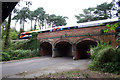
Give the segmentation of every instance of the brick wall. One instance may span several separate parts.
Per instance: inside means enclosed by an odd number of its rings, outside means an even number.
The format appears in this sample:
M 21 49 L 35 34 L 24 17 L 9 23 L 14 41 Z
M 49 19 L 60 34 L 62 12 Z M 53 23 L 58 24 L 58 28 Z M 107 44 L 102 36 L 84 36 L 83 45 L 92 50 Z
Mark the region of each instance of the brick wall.
M 45 38 L 48 37 L 46 38 L 51 37 L 55 37 L 67 34 L 68 35 L 83 35 L 88 33 L 93 34 L 100 33 L 101 28 L 102 29 L 105 29 L 105 26 L 98 26 L 96 27 L 90 27 L 86 28 L 72 29 L 67 30 L 57 31 L 53 32 L 41 33 L 38 34 L 38 38 Z
M 66 33 L 69 37 L 70 34 L 70 36 L 75 35 L 85 35 L 89 33 L 90 34 L 100 34 L 100 30 L 103 29 L 107 28 L 105 27 L 107 26 L 98 26 L 94 27 L 89 27 L 76 29 L 72 29 L 59 31 L 52 32 L 40 33 L 38 34 L 37 38 L 42 40 L 39 41 L 43 41 L 46 40 L 41 38 L 44 38 L 57 37 L 64 36 Z M 101 35 L 97 36 L 85 36 L 75 37 L 71 37 L 67 38 L 67 37 L 61 39 L 67 39 L 74 43 L 76 43 L 76 41 L 80 40 L 78 39 L 87 38 L 93 38 L 97 40 L 103 41 L 104 40 L 106 42 L 111 41 L 113 46 L 117 46 L 115 45 L 117 44 L 115 40 L 115 36 L 113 35 Z M 53 39 L 47 39 L 48 41 L 52 41 L 52 43 L 54 43 L 62 38 L 55 38 Z

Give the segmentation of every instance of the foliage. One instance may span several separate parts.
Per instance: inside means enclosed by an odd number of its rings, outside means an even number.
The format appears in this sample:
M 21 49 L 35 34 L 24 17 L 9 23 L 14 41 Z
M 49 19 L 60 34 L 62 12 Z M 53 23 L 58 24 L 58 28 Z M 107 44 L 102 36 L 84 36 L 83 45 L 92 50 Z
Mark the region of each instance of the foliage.
M 103 31 L 106 32 L 111 31 L 115 31 L 116 29 L 116 28 L 120 26 L 120 22 L 118 22 L 114 24 L 108 24 L 105 26 L 109 27 L 105 30 Z
M 2 56 L 2 61 L 6 61 L 10 60 L 10 55 L 9 54 L 5 52 L 1 52 Z
M 78 20 L 77 23 L 79 23 L 91 21 L 101 20 L 111 18 L 114 16 L 111 14 L 112 10 L 115 10 L 113 9 L 114 5 L 113 3 L 105 3 L 107 2 L 103 3 L 99 5 L 98 5 L 95 7 L 90 7 L 86 9 L 83 9 L 83 14 L 75 15 L 75 16 L 77 19 Z
M 35 12 L 31 11 L 30 10 L 28 18 L 31 22 L 31 30 L 33 30 L 32 27 L 32 22 L 34 19 L 34 13 Z
M 6 28 L 8 23 L 5 19 L 1 26 L 2 28 L 2 39 L 5 39 L 6 35 Z
M 8 19 L 8 23 L 7 23 L 5 32 L 6 32 L 5 36 L 4 49 L 9 48 L 10 44 L 10 30 L 11 18 L 11 14 L 10 14 Z
M 23 50 L 25 46 L 24 45 L 27 41 L 22 40 L 20 41 L 12 42 L 11 49 L 13 50 L 22 49 L 23 47 Z
M 99 71 L 112 73 L 119 74 L 120 72 L 120 66 L 119 68 L 120 64 L 120 49 L 113 48 L 111 45 L 109 45 L 102 43 L 104 44 L 98 44 L 97 47 L 92 48 L 94 52 L 91 57 L 92 61 L 90 65 L 89 66 L 90 71 L 91 70 L 95 70 Z
M 16 11 L 16 14 L 12 19 L 17 21 L 20 20 L 20 24 L 23 24 L 22 27 L 23 25 L 23 29 L 24 31 L 24 23 L 28 21 L 26 20 L 29 16 L 29 13 L 30 11 L 28 7 L 24 7 L 20 10 Z
M 38 48 L 39 50 L 40 42 L 36 39 L 32 39 L 26 43 L 23 47 L 25 48 L 22 49 L 32 49 L 30 50 L 37 49 Z M 25 47 L 25 46 L 26 46 L 27 47 Z
M 40 46 L 39 47 L 40 44 L 38 40 L 36 39 L 37 35 L 37 33 L 33 33 L 33 37 L 29 40 L 24 40 L 13 42 L 12 41 L 11 47 L 6 50 L 5 48 L 3 51 L 3 55 L 2 59 L 3 61 L 14 60 L 26 58 L 32 58 L 30 57 L 40 56 L 39 48 Z
M 48 16 L 47 23 L 53 27 L 55 26 L 59 26 L 66 25 L 67 24 L 65 19 L 69 17 L 57 16 L 54 14 L 53 14 Z
M 24 23 L 28 21 L 27 20 L 28 18 L 31 22 L 31 31 L 32 29 L 32 25 L 33 23 L 32 23 L 34 19 L 35 24 L 34 22 L 34 29 L 35 31 L 36 29 L 37 24 L 38 25 L 40 30 L 41 29 L 43 28 L 43 25 L 46 29 L 46 24 L 50 25 L 51 26 L 59 26 L 66 25 L 67 24 L 65 19 L 68 17 L 61 16 L 57 16 L 54 14 L 51 15 L 47 14 L 46 13 L 46 12 L 43 7 L 40 7 L 33 11 L 30 11 L 29 6 L 28 7 L 24 7 L 20 10 L 18 9 L 14 9 L 15 16 L 11 19 L 14 20 L 16 20 L 15 27 L 16 25 L 16 24 L 19 20 L 21 26 L 22 23 L 22 25 L 23 29 L 22 27 L 23 31 L 24 31 Z M 29 3 L 31 6 L 31 3 L 29 2 L 26 3 L 27 5 Z M 21 29 L 20 32 L 22 32 Z
M 34 18 L 35 22 L 34 29 L 36 29 L 36 23 L 38 20 L 40 30 L 42 26 L 43 27 L 44 26 L 45 14 L 47 12 L 45 12 L 43 7 L 40 7 L 38 8 L 34 11 L 34 16 L 35 20 Z
M 117 22 L 113 24 L 109 24 L 105 25 L 108 27 L 104 30 L 105 33 L 106 31 L 106 33 L 110 31 L 114 31 L 115 32 L 116 30 L 116 41 L 120 41 L 120 27 L 119 29 L 120 25 L 120 22 Z M 120 43 L 118 44 L 119 46 L 120 44 Z M 118 29 L 117 30 L 117 28 L 118 28 Z
M 90 53 L 92 53 L 91 59 L 93 60 L 95 58 L 99 51 L 100 50 L 106 47 L 107 46 L 108 46 L 107 42 L 106 44 L 103 42 L 99 42 L 101 43 L 97 42 L 97 46 L 96 47 L 92 47 L 90 48 L 94 51 Z
M 107 2 L 103 3 L 99 5 L 98 4 L 94 13 L 97 15 L 96 18 L 101 19 L 105 19 L 112 18 L 112 16 L 111 12 L 112 8 L 114 6 L 111 1 L 111 3 L 105 3 Z
M 19 41 L 12 43 L 11 48 L 13 50 L 21 49 L 22 50 L 30 50 L 28 49 L 33 50 L 37 48 L 39 49 L 39 44 L 40 44 L 38 40 L 34 39 L 29 40 L 25 41 L 26 40 Z
M 119 18 L 120 20 L 120 0 L 117 1 L 118 7 L 118 11 L 117 15 Z
M 18 33 L 14 30 L 15 31 L 11 31 L 10 34 L 10 38 L 13 40 L 19 39 L 18 38 L 19 33 Z
M 95 20 L 94 17 L 94 13 L 93 15 L 95 8 L 89 7 L 91 8 L 85 9 L 83 9 L 83 12 L 84 14 L 75 15 L 75 16 L 77 19 L 78 20 L 77 23 L 87 22 L 90 21 L 94 21 Z
M 36 36 L 37 38 L 37 33 L 32 33 L 32 36 L 29 40 L 25 40 L 17 41 L 13 43 L 12 44 L 11 49 L 14 50 L 20 49 L 25 50 L 36 50 L 40 48 L 39 44 L 40 46 L 40 44 L 39 40 L 37 40 Z
M 10 50 L 4 51 L 2 53 L 2 61 L 16 60 L 21 59 L 34 57 L 39 56 L 41 55 L 35 51 L 37 50 L 31 50 L 33 51 L 29 50 L 22 50 L 20 49 L 16 50 L 12 50 L 8 49 Z

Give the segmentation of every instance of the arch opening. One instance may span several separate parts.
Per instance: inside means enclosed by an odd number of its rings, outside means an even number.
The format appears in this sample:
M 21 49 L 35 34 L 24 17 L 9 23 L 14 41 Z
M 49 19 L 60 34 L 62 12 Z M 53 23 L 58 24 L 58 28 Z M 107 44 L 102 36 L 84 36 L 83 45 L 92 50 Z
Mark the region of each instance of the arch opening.
M 57 57 L 72 57 L 72 46 L 69 42 L 63 41 L 60 42 L 55 45 L 55 53 Z
M 85 59 L 90 57 L 90 53 L 87 52 L 90 51 L 90 47 L 92 46 L 96 46 L 97 44 L 97 42 L 90 40 L 86 40 L 79 42 L 76 46 L 76 55 L 77 59 Z
M 43 42 L 40 46 L 40 52 L 41 56 L 47 56 L 45 55 L 49 56 L 52 56 L 52 45 L 48 42 Z

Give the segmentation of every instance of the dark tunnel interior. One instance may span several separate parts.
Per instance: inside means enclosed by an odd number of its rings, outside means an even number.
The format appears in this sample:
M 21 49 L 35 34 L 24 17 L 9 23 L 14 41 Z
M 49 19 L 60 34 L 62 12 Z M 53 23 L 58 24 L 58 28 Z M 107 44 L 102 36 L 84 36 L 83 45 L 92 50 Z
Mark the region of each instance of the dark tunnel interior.
M 96 46 L 97 43 L 94 41 L 88 40 L 84 40 L 86 41 L 79 42 L 76 47 L 76 53 L 78 58 L 81 59 L 89 58 L 90 57 L 90 53 L 87 53 L 87 51 L 90 51 L 90 47 L 92 46 Z
M 68 42 L 63 41 L 58 43 L 57 43 L 55 47 L 55 53 L 57 53 L 59 57 L 71 57 L 72 55 L 72 45 Z
M 49 43 L 47 42 L 45 42 L 41 44 L 40 47 L 40 53 L 42 56 L 49 55 L 47 56 L 52 56 L 52 45 Z

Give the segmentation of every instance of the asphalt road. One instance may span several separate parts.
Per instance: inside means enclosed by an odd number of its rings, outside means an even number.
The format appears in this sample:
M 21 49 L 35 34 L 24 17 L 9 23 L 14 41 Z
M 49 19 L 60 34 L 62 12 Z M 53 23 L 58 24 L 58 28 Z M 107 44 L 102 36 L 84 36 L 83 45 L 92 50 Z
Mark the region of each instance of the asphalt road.
M 90 63 L 90 60 L 89 59 L 75 60 L 71 59 L 73 58 L 67 57 L 59 57 L 55 58 L 47 57 L 36 57 L 38 58 L 34 58 L 21 60 L 14 61 L 2 62 L 2 77 L 13 78 L 24 78 L 22 77 L 29 78 L 34 78 L 35 76 L 39 76 L 45 74 L 53 73 L 58 72 L 65 71 L 73 69 L 85 69 L 87 68 L 89 63 Z

